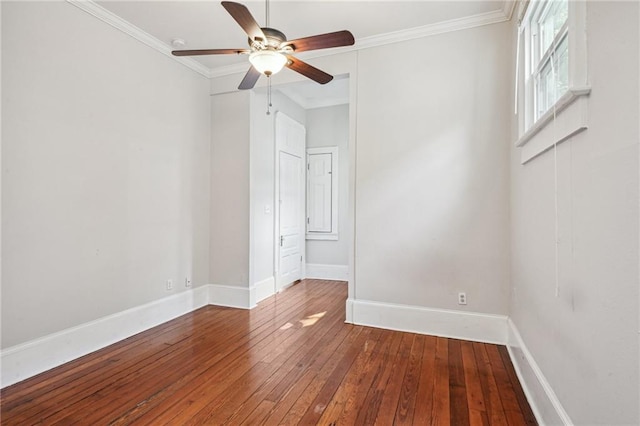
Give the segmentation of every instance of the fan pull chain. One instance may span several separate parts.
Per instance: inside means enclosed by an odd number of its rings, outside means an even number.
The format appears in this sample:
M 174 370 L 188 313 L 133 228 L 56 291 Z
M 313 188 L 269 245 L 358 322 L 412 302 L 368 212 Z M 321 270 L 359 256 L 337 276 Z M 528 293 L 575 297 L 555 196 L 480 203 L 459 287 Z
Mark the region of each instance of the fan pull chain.
M 267 100 L 267 110 L 266 115 L 270 115 L 270 109 L 272 106 L 272 100 L 271 102 L 272 96 L 272 92 L 271 81 L 270 76 L 267 76 L 268 81 Z

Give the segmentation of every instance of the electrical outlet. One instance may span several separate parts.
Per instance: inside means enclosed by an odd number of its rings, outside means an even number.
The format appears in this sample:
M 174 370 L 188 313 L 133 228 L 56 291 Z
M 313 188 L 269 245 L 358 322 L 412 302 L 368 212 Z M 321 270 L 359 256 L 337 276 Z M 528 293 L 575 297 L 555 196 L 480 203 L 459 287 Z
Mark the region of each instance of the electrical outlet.
M 166 283 L 166 287 L 167 291 L 169 291 L 173 289 L 173 281 L 170 279 L 168 279 Z
M 184 283 L 185 287 L 191 287 L 191 280 L 187 277 L 186 276 Z
M 461 305 L 465 305 L 467 304 L 467 300 L 466 293 L 462 292 L 461 292 L 459 293 L 458 294 L 458 304 Z

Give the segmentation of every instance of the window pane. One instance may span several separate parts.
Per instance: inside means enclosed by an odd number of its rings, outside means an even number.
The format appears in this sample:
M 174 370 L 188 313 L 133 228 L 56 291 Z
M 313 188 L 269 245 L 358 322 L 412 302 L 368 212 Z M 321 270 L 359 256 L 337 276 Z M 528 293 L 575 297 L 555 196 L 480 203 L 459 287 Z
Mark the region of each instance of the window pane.
M 541 69 L 537 79 L 536 119 L 549 110 L 554 104 L 568 89 L 568 37 L 564 37 L 558 45 L 556 50 L 552 54 Z
M 539 55 L 540 59 L 548 49 L 556 36 L 568 18 L 568 0 L 551 0 L 545 5 L 538 21 L 540 40 L 540 49 Z

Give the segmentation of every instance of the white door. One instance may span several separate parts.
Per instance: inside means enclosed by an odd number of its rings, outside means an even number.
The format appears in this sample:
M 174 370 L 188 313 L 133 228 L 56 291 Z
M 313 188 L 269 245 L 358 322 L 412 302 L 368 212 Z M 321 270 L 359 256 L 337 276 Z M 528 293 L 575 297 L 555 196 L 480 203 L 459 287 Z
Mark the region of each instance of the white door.
M 280 112 L 276 116 L 276 132 L 277 162 L 276 167 L 277 221 L 276 228 L 278 232 L 276 236 L 276 288 L 280 290 L 297 280 L 301 279 L 303 275 L 304 239 L 304 223 L 305 177 L 304 173 L 305 143 L 305 127 Z

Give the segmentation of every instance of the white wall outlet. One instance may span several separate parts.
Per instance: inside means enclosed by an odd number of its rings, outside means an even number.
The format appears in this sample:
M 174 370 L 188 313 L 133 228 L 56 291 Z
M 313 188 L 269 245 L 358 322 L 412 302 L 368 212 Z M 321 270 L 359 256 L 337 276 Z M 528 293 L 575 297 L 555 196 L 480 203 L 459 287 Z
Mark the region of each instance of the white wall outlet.
M 169 291 L 173 289 L 173 281 L 170 279 L 168 279 L 166 283 L 166 287 L 167 291 Z
M 462 292 L 461 292 L 459 293 L 458 294 L 458 304 L 461 305 L 466 305 L 467 303 L 467 298 L 466 293 Z
M 184 284 L 186 288 L 191 287 L 191 280 L 187 277 L 185 277 L 185 279 Z

